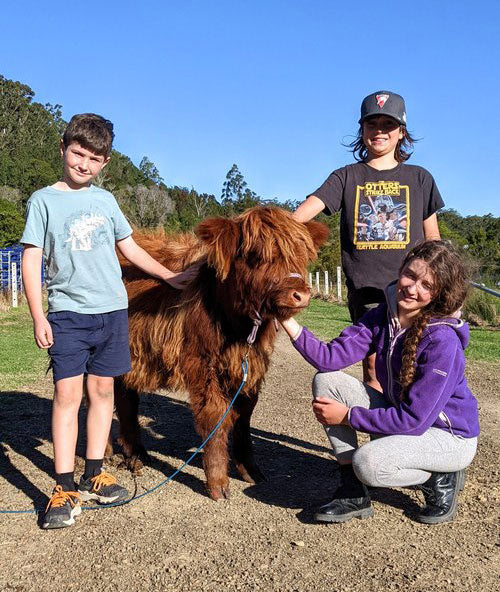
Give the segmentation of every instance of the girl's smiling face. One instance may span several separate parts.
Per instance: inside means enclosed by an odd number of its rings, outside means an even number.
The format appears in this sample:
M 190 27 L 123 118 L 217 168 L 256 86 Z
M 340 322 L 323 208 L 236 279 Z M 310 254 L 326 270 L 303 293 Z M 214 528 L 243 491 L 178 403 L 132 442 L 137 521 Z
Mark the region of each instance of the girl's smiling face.
M 399 140 L 403 139 L 403 132 L 398 122 L 391 117 L 383 115 L 366 118 L 362 123 L 363 139 L 364 143 L 368 151 L 371 155 L 376 157 L 383 156 L 387 154 L 393 153 Z
M 435 287 L 435 278 L 427 263 L 421 259 L 415 258 L 410 261 L 401 271 L 397 285 L 397 294 L 398 310 L 400 314 L 413 316 L 417 314 L 433 300 Z

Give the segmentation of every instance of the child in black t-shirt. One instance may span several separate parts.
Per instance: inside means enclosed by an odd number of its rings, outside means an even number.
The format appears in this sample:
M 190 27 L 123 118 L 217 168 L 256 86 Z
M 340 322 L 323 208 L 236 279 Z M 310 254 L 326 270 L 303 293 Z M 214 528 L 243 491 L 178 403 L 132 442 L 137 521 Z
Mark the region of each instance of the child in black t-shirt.
M 406 253 L 421 239 L 440 239 L 436 213 L 444 204 L 432 175 L 422 167 L 404 164 L 411 155 L 410 150 L 414 142 L 406 127 L 405 103 L 403 97 L 389 91 L 379 91 L 367 96 L 362 102 L 359 132 L 351 147 L 357 162 L 333 171 L 323 184 L 298 207 L 294 214 L 298 221 L 307 222 L 323 210 L 328 214 L 341 211 L 340 233 L 343 269 L 346 277 L 349 310 L 354 324 L 369 309 L 384 301 L 384 287 L 397 278 L 400 265 Z M 364 382 L 380 390 L 375 373 L 375 356 L 371 355 L 363 361 Z

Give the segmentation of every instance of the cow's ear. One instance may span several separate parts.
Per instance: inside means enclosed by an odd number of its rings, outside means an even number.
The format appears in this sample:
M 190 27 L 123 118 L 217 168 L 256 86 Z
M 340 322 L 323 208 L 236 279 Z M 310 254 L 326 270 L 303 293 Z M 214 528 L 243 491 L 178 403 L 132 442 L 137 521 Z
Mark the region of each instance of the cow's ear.
M 315 248 L 317 249 L 326 243 L 330 232 L 328 227 L 323 223 L 315 221 L 308 221 L 305 225 L 309 232 L 312 238 Z
M 197 235 L 208 247 L 208 264 L 215 268 L 218 276 L 222 281 L 226 279 L 232 262 L 235 258 L 238 250 L 240 234 L 238 225 L 233 220 L 222 218 L 208 218 L 202 222 L 196 227 L 195 231 Z

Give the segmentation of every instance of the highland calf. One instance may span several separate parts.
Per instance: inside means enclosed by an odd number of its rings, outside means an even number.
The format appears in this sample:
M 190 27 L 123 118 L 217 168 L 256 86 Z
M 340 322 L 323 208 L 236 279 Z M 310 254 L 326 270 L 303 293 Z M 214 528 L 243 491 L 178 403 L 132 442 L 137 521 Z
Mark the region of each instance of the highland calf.
M 116 382 L 116 406 L 121 428 L 120 439 L 127 464 L 132 470 L 142 467 L 139 457 L 144 451 L 140 442 L 138 418 L 138 392 L 153 392 L 161 388 L 180 388 L 188 391 L 197 432 L 204 439 L 222 417 L 242 380 L 242 360 L 248 351 L 249 370 L 248 379 L 234 406 L 216 433 L 205 446 L 203 460 L 209 495 L 216 501 L 229 496 L 228 461 L 228 435 L 232 429 L 234 461 L 243 479 L 251 484 L 264 478 L 254 460 L 250 432 L 250 420 L 269 362 L 276 334 L 273 318 L 284 319 L 296 314 L 309 303 L 310 293 L 305 280 L 307 263 L 316 257 L 317 249 L 327 238 L 328 229 L 316 221 L 303 224 L 296 222 L 288 212 L 274 207 L 255 207 L 232 219 L 216 218 L 208 219 L 199 224 L 195 234 L 182 235 L 176 238 L 139 236 L 135 240 L 155 258 L 171 269 L 179 271 L 194 263 L 200 264 L 197 275 L 183 292 L 145 276 L 136 268 L 123 264 L 124 278 L 129 296 L 129 311 L 132 370 Z M 254 328 L 258 328 L 253 346 L 249 349 L 246 341 Z

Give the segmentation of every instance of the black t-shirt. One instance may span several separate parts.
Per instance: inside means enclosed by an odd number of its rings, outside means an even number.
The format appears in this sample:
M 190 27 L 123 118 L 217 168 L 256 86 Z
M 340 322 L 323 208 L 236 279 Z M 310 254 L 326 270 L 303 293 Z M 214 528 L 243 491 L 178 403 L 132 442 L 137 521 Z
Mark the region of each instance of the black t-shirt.
M 350 290 L 366 287 L 383 288 L 398 276 L 399 267 L 406 252 L 424 238 L 423 221 L 445 205 L 434 180 L 430 173 L 420 166 L 401 164 L 392 169 L 379 171 L 361 162 L 335 170 L 321 186 L 311 194 L 325 203 L 325 212 L 329 214 L 341 210 L 341 222 L 340 231 L 343 269 L 346 276 L 347 286 Z

